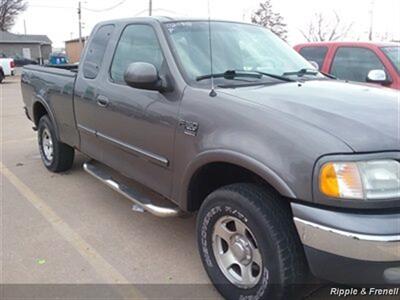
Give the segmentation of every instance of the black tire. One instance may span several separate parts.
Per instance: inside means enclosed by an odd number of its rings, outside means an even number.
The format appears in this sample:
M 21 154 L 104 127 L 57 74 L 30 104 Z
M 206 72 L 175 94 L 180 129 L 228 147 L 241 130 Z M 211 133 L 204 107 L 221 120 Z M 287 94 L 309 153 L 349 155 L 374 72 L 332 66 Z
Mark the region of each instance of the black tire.
M 303 284 L 308 273 L 304 252 L 292 219 L 289 208 L 281 197 L 275 192 L 257 185 L 248 183 L 240 183 L 223 187 L 210 194 L 201 206 L 197 220 L 197 240 L 203 264 L 211 280 L 222 295 L 227 299 L 282 299 L 297 298 L 299 291 L 297 284 Z M 213 237 L 214 225 L 225 216 L 236 218 L 243 222 L 254 236 L 256 246 L 261 254 L 262 262 L 261 273 L 258 283 L 253 287 L 243 288 L 232 283 L 220 269 L 213 251 Z
M 57 139 L 53 124 L 48 116 L 44 115 L 39 121 L 38 130 L 38 137 L 39 149 L 42 160 L 46 168 L 51 171 L 56 173 L 65 171 L 69 170 L 72 166 L 74 159 L 74 148 L 61 142 Z M 43 141 L 43 134 L 45 130 L 49 135 L 49 140 L 51 140 L 53 148 L 53 154 L 51 158 L 46 157 Z
M 2 83 L 5 77 L 4 76 L 1 72 L 0 74 L 0 83 Z

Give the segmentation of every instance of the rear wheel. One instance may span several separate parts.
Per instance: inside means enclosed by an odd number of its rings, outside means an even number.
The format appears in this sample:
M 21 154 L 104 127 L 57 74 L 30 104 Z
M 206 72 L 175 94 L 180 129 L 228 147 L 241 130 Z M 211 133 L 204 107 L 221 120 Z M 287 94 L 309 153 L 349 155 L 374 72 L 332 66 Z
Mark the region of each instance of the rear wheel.
M 74 157 L 74 149 L 68 145 L 65 144 L 59 141 L 56 136 L 53 124 L 47 115 L 45 115 L 39 120 L 38 131 L 38 136 L 39 148 L 42 160 L 47 169 L 53 172 L 61 172 L 66 171 L 71 168 L 73 163 Z
M 302 283 L 307 272 L 302 246 L 299 240 L 289 211 L 278 194 L 274 192 L 256 185 L 244 183 L 246 184 L 235 184 L 218 189 L 207 197 L 200 209 L 197 221 L 198 244 L 204 266 L 211 280 L 222 295 L 228 299 L 270 299 L 289 298 L 295 284 Z
M 0 74 L 0 82 L 1 84 L 4 79 L 5 78 L 3 73 L 1 71 Z

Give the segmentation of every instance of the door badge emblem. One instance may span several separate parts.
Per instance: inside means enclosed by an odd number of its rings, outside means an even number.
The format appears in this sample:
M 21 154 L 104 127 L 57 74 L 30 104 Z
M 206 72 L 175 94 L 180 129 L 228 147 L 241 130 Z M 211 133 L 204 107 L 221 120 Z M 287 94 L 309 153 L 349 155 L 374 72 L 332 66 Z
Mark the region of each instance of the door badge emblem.
M 187 121 L 183 120 L 180 120 L 179 123 L 180 126 L 184 128 L 184 133 L 187 135 L 192 136 L 196 136 L 199 128 L 199 124 L 196 122 Z

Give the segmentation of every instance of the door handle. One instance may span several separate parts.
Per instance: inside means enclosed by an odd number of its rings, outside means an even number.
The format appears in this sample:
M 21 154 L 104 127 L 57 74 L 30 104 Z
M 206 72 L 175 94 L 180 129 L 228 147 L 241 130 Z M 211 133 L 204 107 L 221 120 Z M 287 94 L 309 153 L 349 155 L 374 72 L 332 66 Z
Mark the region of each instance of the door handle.
M 99 95 L 97 98 L 97 104 L 102 107 L 107 107 L 109 103 L 109 99 L 106 97 L 102 95 Z

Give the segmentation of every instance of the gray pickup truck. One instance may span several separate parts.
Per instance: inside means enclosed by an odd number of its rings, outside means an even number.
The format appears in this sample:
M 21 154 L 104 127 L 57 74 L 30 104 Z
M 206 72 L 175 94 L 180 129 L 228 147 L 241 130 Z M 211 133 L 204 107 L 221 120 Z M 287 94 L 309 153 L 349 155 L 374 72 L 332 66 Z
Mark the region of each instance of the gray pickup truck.
M 82 166 L 86 171 L 136 203 L 142 209 L 161 217 L 170 217 L 197 212 L 197 228 L 198 246 L 204 266 L 211 280 L 224 297 L 231 299 L 266 299 L 278 290 L 283 298 L 288 287 L 318 278 L 346 284 L 400 283 L 400 96 L 392 90 L 336 80 L 317 71 L 295 51 L 266 29 L 254 25 L 232 22 L 173 19 L 160 17 L 128 19 L 104 22 L 97 25 L 88 41 L 79 66 L 52 67 L 28 66 L 23 69 L 21 82 L 26 113 L 38 132 L 39 149 L 44 165 L 52 172 L 62 172 L 72 167 L 75 149 L 92 158 Z

